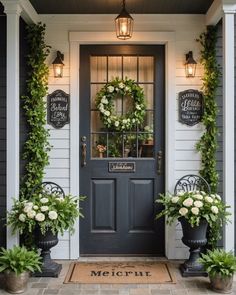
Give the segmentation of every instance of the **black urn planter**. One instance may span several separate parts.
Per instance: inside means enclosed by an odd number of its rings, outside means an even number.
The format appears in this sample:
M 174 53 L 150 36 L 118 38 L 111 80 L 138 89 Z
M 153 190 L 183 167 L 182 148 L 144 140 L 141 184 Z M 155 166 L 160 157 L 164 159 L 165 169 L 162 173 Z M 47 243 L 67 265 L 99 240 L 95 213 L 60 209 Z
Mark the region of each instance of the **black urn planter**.
M 178 219 L 180 222 L 182 226 L 183 233 L 182 242 L 191 249 L 189 250 L 190 254 L 189 259 L 184 262 L 180 267 L 180 270 L 183 277 L 207 276 L 207 272 L 204 271 L 202 264 L 199 263 L 198 260 L 200 257 L 201 247 L 205 246 L 207 242 L 207 240 L 206 236 L 208 224 L 206 220 L 202 219 L 199 224 L 199 226 L 194 226 L 193 228 L 184 217 L 182 217 Z
M 34 276 L 39 277 L 58 277 L 59 274 L 62 268 L 62 265 L 55 262 L 51 259 L 51 254 L 50 256 L 51 251 L 50 249 L 58 244 L 58 240 L 57 233 L 53 234 L 50 229 L 46 231 L 45 235 L 41 234 L 40 228 L 36 228 L 35 231 L 35 243 L 37 247 L 41 249 L 42 265 L 41 270 L 43 271 L 34 273 Z

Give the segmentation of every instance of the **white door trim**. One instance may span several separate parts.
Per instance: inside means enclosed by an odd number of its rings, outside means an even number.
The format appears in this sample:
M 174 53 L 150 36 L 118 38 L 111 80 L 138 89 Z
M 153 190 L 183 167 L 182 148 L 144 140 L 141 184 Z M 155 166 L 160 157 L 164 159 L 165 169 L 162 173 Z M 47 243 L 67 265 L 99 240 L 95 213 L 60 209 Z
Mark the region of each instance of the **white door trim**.
M 122 41 L 117 39 L 114 32 L 69 32 L 70 52 L 70 82 L 71 104 L 71 117 L 70 140 L 70 189 L 72 194 L 79 195 L 79 176 L 80 154 L 79 116 L 79 63 L 80 65 L 79 54 L 80 45 L 85 44 L 141 44 L 145 45 L 152 44 L 152 45 L 165 44 L 166 52 L 166 59 L 165 63 L 166 75 L 166 87 L 165 91 L 166 95 L 165 116 L 165 187 L 166 191 L 173 191 L 175 182 L 175 142 L 176 102 L 175 63 L 175 32 L 134 32 L 133 36 L 130 40 Z M 79 226 L 77 225 L 75 230 L 75 234 L 70 238 L 70 259 L 77 259 L 79 256 Z M 172 232 L 173 229 L 166 227 L 166 255 L 169 259 L 174 257 L 175 237 Z

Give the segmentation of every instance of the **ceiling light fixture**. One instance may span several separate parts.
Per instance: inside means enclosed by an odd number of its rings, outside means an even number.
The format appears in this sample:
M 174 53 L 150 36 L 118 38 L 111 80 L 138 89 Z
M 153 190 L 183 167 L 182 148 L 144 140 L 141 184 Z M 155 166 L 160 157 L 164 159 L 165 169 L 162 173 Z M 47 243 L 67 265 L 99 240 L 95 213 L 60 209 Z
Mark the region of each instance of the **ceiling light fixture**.
M 134 21 L 130 14 L 126 11 L 125 6 L 125 0 L 123 0 L 122 9 L 119 15 L 115 18 L 116 32 L 117 38 L 120 39 L 124 40 L 129 39 L 132 37 L 133 29 L 133 23 Z

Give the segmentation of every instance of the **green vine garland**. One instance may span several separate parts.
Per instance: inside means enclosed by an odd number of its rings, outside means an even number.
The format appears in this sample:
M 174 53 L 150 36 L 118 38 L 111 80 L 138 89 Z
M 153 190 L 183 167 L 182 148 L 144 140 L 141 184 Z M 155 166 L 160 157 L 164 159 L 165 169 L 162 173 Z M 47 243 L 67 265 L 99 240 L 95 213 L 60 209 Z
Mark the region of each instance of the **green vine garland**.
M 109 129 L 113 131 L 128 131 L 132 129 L 141 124 L 144 120 L 145 112 L 146 108 L 144 98 L 144 94 L 143 90 L 134 80 L 128 79 L 122 80 L 117 77 L 113 80 L 109 82 L 104 86 L 101 89 L 96 96 L 96 107 L 100 112 L 100 116 L 101 120 L 105 126 Z M 133 109 L 124 115 L 119 116 L 114 114 L 114 100 L 118 95 L 125 96 L 130 96 L 132 99 Z
M 205 178 L 210 185 L 212 193 L 216 193 L 219 179 L 219 176 L 216 167 L 216 157 L 218 128 L 217 130 L 216 120 L 218 112 L 218 107 L 216 101 L 215 102 L 216 93 L 219 83 L 220 71 L 216 56 L 217 28 L 218 27 L 208 26 L 206 32 L 202 33 L 197 41 L 202 45 L 201 56 L 201 62 L 204 67 L 204 75 L 202 79 L 203 83 L 204 113 L 202 121 L 205 127 L 205 131 L 196 146 L 197 150 L 201 153 L 202 168 L 199 172 L 201 176 Z M 220 229 L 221 225 L 217 221 L 209 233 L 208 243 L 214 248 L 215 248 L 219 239 L 221 238 L 220 233 Z
M 49 46 L 46 45 L 44 40 L 45 32 L 45 25 L 40 23 L 27 26 L 27 42 L 29 46 L 29 53 L 27 57 L 27 63 L 29 67 L 27 83 L 27 95 L 22 96 L 23 105 L 29 129 L 28 136 L 24 146 L 23 159 L 26 159 L 25 172 L 22 180 L 20 194 L 25 197 L 30 194 L 33 188 L 41 183 L 43 179 L 45 166 L 49 163 L 49 158 L 48 153 L 50 150 L 50 146 L 48 141 L 49 133 L 45 127 L 46 121 L 46 109 L 44 99 L 47 93 L 48 77 L 49 71 L 48 66 L 44 63 L 49 53 Z

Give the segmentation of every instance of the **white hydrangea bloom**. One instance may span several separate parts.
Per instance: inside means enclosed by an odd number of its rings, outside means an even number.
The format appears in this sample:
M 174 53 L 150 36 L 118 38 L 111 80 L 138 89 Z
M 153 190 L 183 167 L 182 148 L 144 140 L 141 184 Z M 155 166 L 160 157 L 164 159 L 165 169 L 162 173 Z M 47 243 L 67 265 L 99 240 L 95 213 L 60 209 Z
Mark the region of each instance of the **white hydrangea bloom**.
M 22 214 L 19 215 L 19 219 L 21 222 L 25 222 L 26 218 L 26 215 L 22 213 Z
M 44 204 L 47 203 L 48 203 L 49 199 L 48 201 L 48 198 L 44 198 L 46 197 L 42 198 L 41 197 L 40 202 Z
M 183 207 L 179 210 L 179 212 L 181 216 L 185 216 L 188 212 L 188 209 Z
M 184 206 L 188 207 L 192 206 L 193 202 L 193 199 L 189 197 L 190 198 L 185 199 L 183 203 Z
M 119 88 L 122 89 L 126 86 L 121 82 L 120 84 L 119 82 Z
M 35 217 L 36 213 L 34 210 L 29 210 L 31 211 L 27 212 L 27 216 L 28 218 L 33 219 Z
M 58 215 L 56 211 L 49 211 L 48 215 L 49 219 L 53 220 L 57 219 Z
M 199 208 L 203 207 L 203 202 L 199 201 L 194 201 L 194 206 L 198 208 Z
M 211 206 L 211 210 L 214 214 L 218 214 L 219 211 L 217 207 L 215 206 Z
M 41 222 L 45 220 L 45 215 L 42 213 L 37 213 L 35 217 L 35 220 Z
M 45 212 L 49 210 L 49 207 L 47 206 L 41 206 L 40 209 L 42 212 Z
M 179 197 L 177 196 L 175 196 L 171 198 L 171 202 L 173 203 L 177 203 L 179 201 Z
M 195 207 L 193 207 L 192 209 L 191 207 L 191 211 L 194 215 L 198 215 L 199 213 L 199 208 Z

